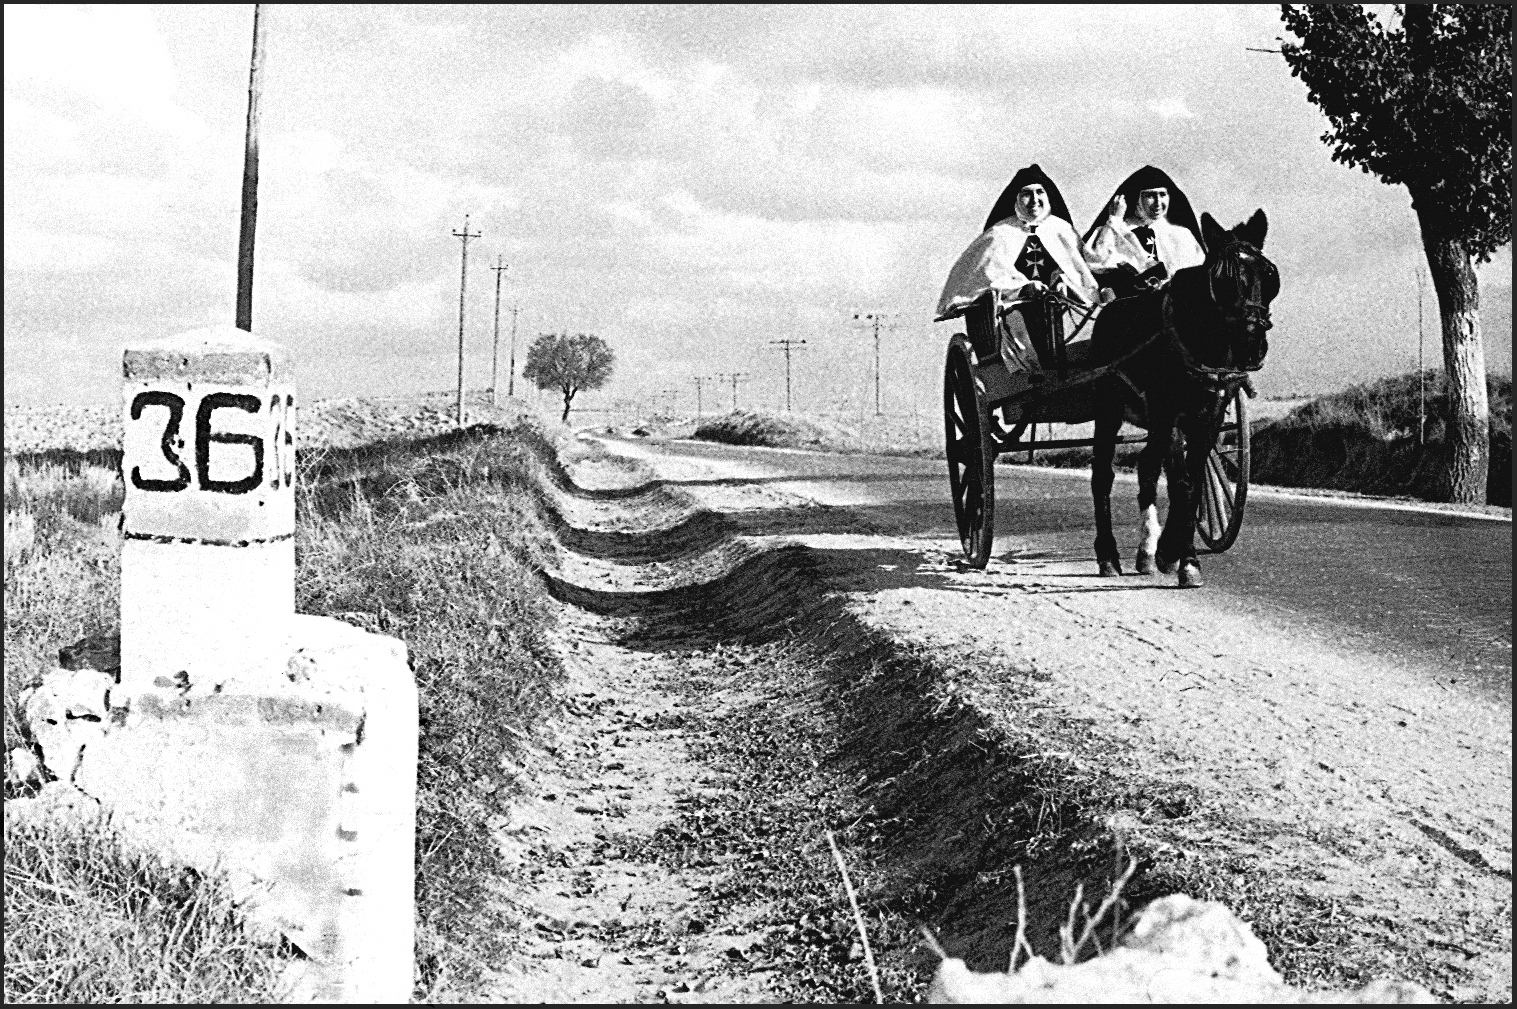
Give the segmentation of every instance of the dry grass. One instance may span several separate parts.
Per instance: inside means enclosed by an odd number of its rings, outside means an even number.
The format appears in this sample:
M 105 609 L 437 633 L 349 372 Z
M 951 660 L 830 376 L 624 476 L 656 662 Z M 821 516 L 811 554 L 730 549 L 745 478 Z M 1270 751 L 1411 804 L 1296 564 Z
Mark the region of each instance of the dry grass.
M 1124 873 L 1115 881 L 1093 915 L 1083 897 L 1083 883 L 1077 884 L 1075 894 L 1070 904 L 1068 918 L 1065 925 L 1060 930 L 1061 959 L 1066 966 L 1080 962 L 1088 944 L 1094 945 L 1098 955 L 1105 952 L 1097 934 L 1098 927 L 1110 916 L 1110 945 L 1115 946 L 1121 930 L 1122 892 L 1138 868 L 1137 860 L 1130 860 Z M 1075 934 L 1078 920 L 1083 915 L 1084 925 L 1077 938 Z M 1020 874 L 1018 870 L 1019 892 L 1019 917 L 1021 899 Z
M 861 941 L 863 956 L 874 992 L 876 1004 L 884 1004 L 884 998 L 879 979 L 879 972 L 873 953 L 863 915 L 859 907 L 857 896 L 847 870 L 845 862 L 831 830 L 827 830 L 825 834 L 833 857 L 842 877 L 849 904 Z
M 92 466 L 70 467 L 49 462 L 29 467 L 9 458 L 5 462 L 4 522 L 5 664 L 5 750 L 21 742 L 14 704 L 17 691 L 53 665 L 57 649 L 97 630 L 117 624 L 119 608 L 119 546 L 116 528 L 122 497 L 120 480 L 111 471 Z
M 244 927 L 219 880 L 161 862 L 151 855 L 131 851 L 98 826 L 57 823 L 16 825 L 7 816 L 4 839 L 4 995 L 7 1003 L 78 1004 L 122 1002 L 179 1003 L 267 1002 L 275 999 L 281 952 L 272 943 L 257 941 Z
M 164 1002 L 189 1003 L 268 1001 L 273 999 L 277 950 L 248 936 L 218 881 L 129 850 L 100 827 L 51 821 L 19 826 L 7 815 L 5 829 L 4 921 L 5 933 L 4 996 L 8 1003 Z M 5 539 L 5 750 L 24 742 L 16 710 L 16 692 L 53 665 L 59 647 L 117 622 L 119 607 L 119 545 L 116 528 L 122 496 L 121 482 L 111 470 L 92 465 L 6 459 L 4 501 Z
M 1441 372 L 1425 374 L 1426 400 L 1425 444 L 1418 441 L 1420 387 L 1416 372 L 1350 388 L 1303 404 L 1280 421 L 1256 426 L 1253 435 L 1253 476 L 1258 482 L 1301 487 L 1316 487 L 1365 493 L 1413 496 L 1430 500 L 1447 500 L 1447 489 L 1442 485 L 1448 406 Z M 1494 375 L 1488 379 L 1491 451 L 1486 504 L 1511 506 L 1511 377 Z
M 406 640 L 418 680 L 422 732 L 418 803 L 418 954 L 424 999 L 456 1000 L 508 950 L 514 926 L 490 886 L 502 874 L 490 827 L 516 786 L 510 769 L 534 723 L 558 702 L 552 688 L 559 675 L 543 643 L 552 621 L 531 563 L 545 544 L 536 510 L 533 451 L 543 448 L 539 436 L 524 429 L 511 434 L 482 430 L 415 443 L 401 441 L 303 455 L 297 543 L 299 609 L 331 615 Z M 269 973 L 254 962 L 255 950 L 220 901 L 218 884 L 125 852 L 112 838 L 49 827 L 7 832 L 5 995 L 10 1001 L 266 1001 Z M 13 704 L 17 689 L 53 665 L 59 647 L 118 622 L 120 481 L 107 469 L 43 457 L 5 462 L 6 748 L 22 742 Z
M 941 417 L 917 414 L 859 417 L 855 415 L 791 414 L 773 414 L 760 411 L 737 410 L 705 421 L 694 429 L 693 438 L 736 445 L 807 449 L 846 453 L 870 453 L 891 455 L 934 456 L 942 453 Z
M 402 639 L 408 644 L 419 690 L 421 731 L 417 813 L 418 999 L 454 1002 L 509 953 L 516 926 L 492 888 L 504 872 L 491 831 L 517 787 L 515 775 L 524 741 L 538 722 L 559 703 L 553 688 L 561 674 L 544 644 L 553 620 L 532 564 L 547 542 L 536 509 L 529 430 L 510 434 L 481 431 L 434 455 L 418 455 L 397 444 L 389 453 L 330 454 L 321 459 L 322 480 L 305 484 L 297 525 L 298 607 L 303 612 L 331 615 Z

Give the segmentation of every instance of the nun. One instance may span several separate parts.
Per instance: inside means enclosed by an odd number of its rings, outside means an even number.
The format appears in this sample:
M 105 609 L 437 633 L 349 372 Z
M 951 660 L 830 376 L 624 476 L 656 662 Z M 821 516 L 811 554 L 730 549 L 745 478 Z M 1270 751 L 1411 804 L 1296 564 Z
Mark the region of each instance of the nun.
M 967 247 L 952 268 L 936 309 L 938 322 L 961 314 L 987 291 L 995 291 L 999 309 L 1010 306 L 1013 311 L 997 313 L 1004 342 L 1002 352 L 1024 371 L 1037 371 L 1051 344 L 1049 326 L 1062 324 L 1062 311 L 1057 317 L 1046 311 L 1040 295 L 1051 289 L 1082 305 L 1096 304 L 1101 291 L 1087 263 L 1066 204 L 1057 186 L 1036 163 L 1019 170 L 995 203 L 981 234 Z
M 1122 183 L 1084 236 L 1086 261 L 1104 287 L 1123 297 L 1162 287 L 1177 270 L 1202 264 L 1206 255 L 1199 226 L 1187 197 L 1166 173 L 1148 164 L 1131 175 Z

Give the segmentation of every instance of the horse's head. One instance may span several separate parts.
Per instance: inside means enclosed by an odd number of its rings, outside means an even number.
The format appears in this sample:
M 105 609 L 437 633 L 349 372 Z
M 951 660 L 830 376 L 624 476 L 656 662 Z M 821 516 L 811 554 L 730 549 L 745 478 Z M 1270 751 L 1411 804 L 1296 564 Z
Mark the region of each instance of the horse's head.
M 1269 304 L 1279 294 L 1279 275 L 1275 266 L 1261 252 L 1268 226 L 1265 212 L 1260 208 L 1245 222 L 1229 230 L 1221 227 L 1209 214 L 1203 213 L 1201 220 L 1203 237 L 1208 251 L 1204 266 L 1210 299 L 1221 319 L 1221 335 L 1226 358 L 1216 364 L 1254 371 L 1261 367 L 1268 348 L 1266 333 L 1271 327 Z

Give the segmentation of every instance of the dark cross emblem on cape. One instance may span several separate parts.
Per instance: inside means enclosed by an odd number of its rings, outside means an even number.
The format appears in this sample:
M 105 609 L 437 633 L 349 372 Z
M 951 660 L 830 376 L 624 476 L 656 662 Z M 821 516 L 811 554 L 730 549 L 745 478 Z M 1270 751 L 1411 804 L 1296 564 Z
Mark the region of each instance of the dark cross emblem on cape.
M 1023 249 L 1014 264 L 1017 270 L 1029 279 L 1048 284 L 1054 271 L 1053 263 L 1039 237 L 1035 233 L 1029 234 Z
M 1141 226 L 1134 229 L 1133 233 L 1146 253 L 1154 259 L 1158 259 L 1154 230 L 1147 226 Z

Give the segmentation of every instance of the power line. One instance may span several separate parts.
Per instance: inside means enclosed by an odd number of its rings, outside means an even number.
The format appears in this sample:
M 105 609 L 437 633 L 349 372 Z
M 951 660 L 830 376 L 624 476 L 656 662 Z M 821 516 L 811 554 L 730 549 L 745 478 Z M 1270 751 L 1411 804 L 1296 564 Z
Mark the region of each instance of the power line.
M 492 348 L 492 376 L 490 388 L 491 402 L 492 407 L 498 405 L 498 357 L 500 302 L 500 288 L 503 275 L 510 268 L 503 263 L 503 256 L 498 256 L 497 264 L 491 268 L 496 274 L 494 321 L 494 332 Z
M 461 428 L 465 424 L 464 403 L 464 340 L 465 300 L 467 269 L 467 247 L 469 239 L 481 237 L 479 232 L 469 233 L 469 215 L 466 215 L 462 232 L 453 230 L 452 235 L 462 240 L 462 251 L 458 343 L 457 398 L 457 425 Z
M 785 354 L 786 372 L 786 412 L 790 412 L 792 408 L 791 389 L 791 357 L 793 348 L 804 346 L 808 342 L 802 339 L 783 338 L 783 339 L 769 341 L 769 346 L 778 346 L 782 348 Z

